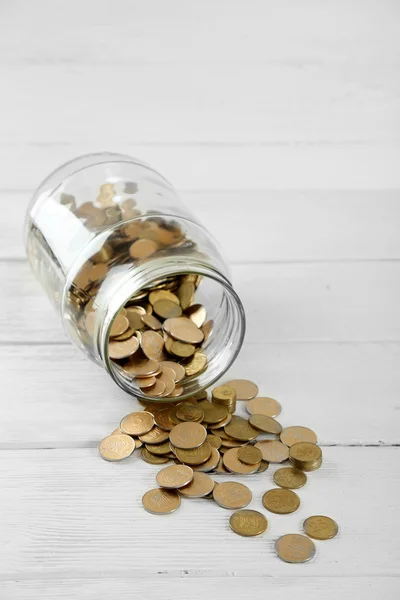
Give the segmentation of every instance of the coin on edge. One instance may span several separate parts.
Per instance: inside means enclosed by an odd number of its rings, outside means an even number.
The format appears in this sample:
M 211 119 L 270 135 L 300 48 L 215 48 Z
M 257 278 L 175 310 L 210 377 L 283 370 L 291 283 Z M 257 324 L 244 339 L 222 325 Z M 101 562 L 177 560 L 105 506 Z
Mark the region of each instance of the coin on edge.
M 338 526 L 336 522 L 329 517 L 318 515 L 312 516 L 306 519 L 303 524 L 303 529 L 306 534 L 310 537 L 319 540 L 325 540 L 330 539 L 336 536 L 338 532 Z
M 275 543 L 275 550 L 278 556 L 284 561 L 290 563 L 303 563 L 309 561 L 314 557 L 316 550 L 315 546 L 311 539 L 301 534 L 287 534 L 280 537 Z
M 98 446 L 98 450 L 101 457 L 105 460 L 112 462 L 123 460 L 131 455 L 135 449 L 135 439 L 124 433 L 113 433 L 102 440 Z
M 250 537 L 257 536 L 265 532 L 268 526 L 268 521 L 262 513 L 254 510 L 239 510 L 231 515 L 229 523 L 232 530 L 239 535 L 246 537 Z
M 169 490 L 161 488 L 155 488 L 145 493 L 142 499 L 142 503 L 146 511 L 147 511 L 153 514 L 169 514 L 177 510 L 181 503 L 181 499 L 175 490 Z
M 213 496 L 216 503 L 220 506 L 227 509 L 238 509 L 246 506 L 252 501 L 252 491 L 246 486 L 237 482 L 222 482 L 214 489 Z

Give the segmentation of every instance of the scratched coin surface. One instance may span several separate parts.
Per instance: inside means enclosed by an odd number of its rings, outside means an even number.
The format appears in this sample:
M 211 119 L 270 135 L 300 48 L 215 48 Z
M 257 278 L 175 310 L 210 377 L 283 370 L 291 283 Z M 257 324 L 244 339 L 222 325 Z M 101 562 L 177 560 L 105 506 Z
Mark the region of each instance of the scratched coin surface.
M 246 510 L 239 510 L 231 515 L 229 523 L 232 530 L 239 535 L 246 537 L 251 537 L 260 535 L 265 532 L 268 526 L 268 521 L 264 515 L 258 511 L 245 509 Z
M 314 557 L 316 550 L 315 546 L 311 539 L 301 534 L 286 534 L 275 541 L 275 550 L 277 554 L 283 561 L 291 563 L 303 563 L 309 561 Z
M 278 434 L 282 431 L 282 427 L 279 422 L 269 416 L 256 414 L 252 414 L 249 419 L 249 423 L 255 428 L 261 431 L 268 433 L 274 434 Z M 282 439 L 280 440 L 285 443 Z
M 194 472 L 193 479 L 187 486 L 178 489 L 180 495 L 189 498 L 199 498 L 204 497 L 211 493 L 214 487 L 214 481 L 207 474 L 200 472 Z
M 253 382 L 249 380 L 243 379 L 237 379 L 228 381 L 225 385 L 229 386 L 234 388 L 236 392 L 236 400 L 250 400 L 256 396 L 258 392 L 258 386 Z
M 275 488 L 270 490 L 269 490 L 263 495 L 262 500 L 263 506 L 271 512 L 278 514 L 289 514 L 295 512 L 300 505 L 300 499 L 296 493 L 288 489 Z
M 223 482 L 218 484 L 214 490 L 213 495 L 215 502 L 220 506 L 227 509 L 238 509 L 246 506 L 252 501 L 252 493 L 248 487 L 238 482 Z
M 306 484 L 307 480 L 307 475 L 301 471 L 291 467 L 284 468 L 281 468 L 275 471 L 273 478 L 275 483 L 282 488 L 289 489 L 298 489 L 302 487 Z
M 142 411 L 131 413 L 126 416 L 121 420 L 120 427 L 123 432 L 129 435 L 137 436 L 142 435 L 148 432 L 153 428 L 154 424 L 154 416 L 148 412 Z
M 171 490 L 160 488 L 155 488 L 145 493 L 142 499 L 142 503 L 147 512 L 154 514 L 168 514 L 177 510 L 181 503 L 181 499 L 175 490 Z
M 246 410 L 251 414 L 260 414 L 265 415 L 270 417 L 274 417 L 278 416 L 281 412 L 281 407 L 280 403 L 276 400 L 272 398 L 268 397 L 256 397 L 248 402 L 246 406 Z
M 188 422 L 184 422 L 175 426 L 170 433 L 170 441 L 176 448 L 187 449 L 195 448 L 203 444 L 207 436 L 207 431 L 204 426 L 198 423 Z
M 303 529 L 306 534 L 310 537 L 319 540 L 325 540 L 330 539 L 336 536 L 338 532 L 338 526 L 336 522 L 329 517 L 324 516 L 320 515 L 316 515 L 308 518 L 304 521 L 303 525 Z
M 192 469 L 188 466 L 184 465 L 172 465 L 162 469 L 157 475 L 156 478 L 157 483 L 162 487 L 170 489 L 177 489 L 186 485 L 189 484 L 192 479 L 194 474 Z
M 288 459 L 289 455 L 289 448 L 280 441 L 270 440 L 265 440 L 256 443 L 255 446 L 261 451 L 263 459 L 269 462 L 280 463 Z
M 131 455 L 135 449 L 135 440 L 131 437 L 123 433 L 113 433 L 101 441 L 98 448 L 100 454 L 103 459 L 112 462 L 123 460 Z
M 310 429 L 306 427 L 300 426 L 292 426 L 283 429 L 280 435 L 281 441 L 289 447 L 299 442 L 309 442 L 315 444 L 317 441 L 317 435 Z

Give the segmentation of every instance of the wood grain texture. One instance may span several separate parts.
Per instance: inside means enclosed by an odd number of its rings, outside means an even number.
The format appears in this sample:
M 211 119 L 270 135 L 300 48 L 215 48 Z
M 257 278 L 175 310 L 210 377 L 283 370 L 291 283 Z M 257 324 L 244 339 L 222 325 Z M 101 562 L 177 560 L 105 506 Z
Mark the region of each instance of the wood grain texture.
M 400 259 L 400 192 L 395 190 L 331 192 L 327 190 L 313 191 L 230 191 L 220 192 L 206 191 L 190 192 L 182 190 L 181 198 L 203 224 L 220 242 L 225 255 L 230 262 L 318 261 Z M 22 231 L 26 209 L 32 193 L 27 192 L 0 192 L 0 206 L 7 205 L 8 224 L 0 238 L 0 259 L 20 259 L 26 256 L 23 242 Z M 240 217 L 245 212 L 251 222 L 245 227 Z
M 95 449 L 3 451 L 0 466 L 2 514 L 8 515 L 2 525 L 2 537 L 7 551 L 2 557 L 0 572 L 1 578 L 14 580 L 22 570 L 25 577 L 37 578 L 43 567 L 50 578 L 111 577 L 122 576 L 152 578 L 158 574 L 173 576 L 263 576 L 308 578 L 313 576 L 350 577 L 390 576 L 398 574 L 398 566 L 400 514 L 397 506 L 400 448 L 324 448 L 324 467 L 309 475 L 309 484 L 299 491 L 302 504 L 296 513 L 284 516 L 268 514 L 269 528 L 265 536 L 244 540 L 230 531 L 228 523 L 230 512 L 207 500 L 184 501 L 180 510 L 169 517 L 157 517 L 144 512 L 140 497 L 155 484 L 156 469 L 135 456 L 121 464 L 103 462 Z M 305 565 L 290 565 L 277 560 L 273 550 L 273 540 L 285 533 L 299 531 L 303 519 L 312 514 L 328 514 L 337 520 L 341 531 L 336 539 L 318 543 L 316 559 Z M 250 485 L 253 493 L 251 508 L 261 509 L 261 495 L 272 486 L 272 467 L 263 474 L 237 479 Z M 226 480 L 228 476 L 219 476 L 218 481 Z M 210 551 L 210 544 L 219 551 Z
M 314 428 L 321 444 L 400 444 L 400 405 L 398 393 L 400 382 L 400 345 L 391 343 L 379 344 L 337 344 L 311 343 L 254 345 L 246 342 L 239 357 L 224 379 L 248 377 L 258 383 L 260 395 L 276 397 L 282 404 L 283 411 L 279 419 L 283 426 L 302 424 Z M 0 448 L 94 447 L 106 435 L 114 429 L 125 414 L 143 408 L 134 400 L 115 385 L 104 371 L 88 361 L 72 346 L 44 346 L 39 347 L 17 346 L 0 347 L 0 360 L 4 393 L 0 397 Z M 245 403 L 239 403 L 238 410 L 245 416 Z
M 232 266 L 232 276 L 234 287 L 241 298 L 247 315 L 246 343 L 317 341 L 336 342 L 400 341 L 400 315 L 398 309 L 400 298 L 400 262 L 389 262 L 298 264 L 249 264 Z M 12 343 L 47 342 L 67 342 L 60 320 L 25 262 L 0 263 L 0 280 L 8 282 L 0 299 L 0 342 Z
M 201 600 L 207 597 L 214 598 L 217 592 L 219 600 L 253 600 L 256 593 L 270 592 L 276 600 L 286 600 L 291 594 L 313 600 L 335 600 L 339 597 L 343 600 L 353 600 L 356 594 L 366 598 L 385 600 L 396 600 L 395 591 L 399 579 L 393 577 L 342 577 L 338 578 L 324 577 L 303 578 L 287 576 L 275 577 L 273 573 L 264 577 L 240 577 L 230 574 L 222 578 L 205 576 L 201 574 L 195 579 L 184 573 L 179 577 L 169 577 L 161 574 L 149 581 L 148 577 L 138 578 L 136 572 L 131 579 L 127 574 L 113 578 L 108 577 L 76 579 L 55 579 L 4 581 L 0 582 L 6 600 L 55 600 L 77 600 L 95 600 L 116 597 L 120 600 L 131 600 L 132 596 L 149 597 L 153 600 L 175 600 L 180 597 L 195 600 Z

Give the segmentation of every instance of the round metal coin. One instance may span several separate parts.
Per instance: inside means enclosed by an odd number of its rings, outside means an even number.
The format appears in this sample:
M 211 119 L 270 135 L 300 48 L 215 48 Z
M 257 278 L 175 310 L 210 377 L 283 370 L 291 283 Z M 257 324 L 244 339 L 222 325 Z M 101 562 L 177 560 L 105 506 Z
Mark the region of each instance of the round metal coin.
M 99 445 L 98 450 L 102 458 L 105 460 L 113 462 L 122 460 L 130 456 L 135 449 L 135 440 L 131 437 L 123 433 L 113 433 L 102 440 Z
M 239 510 L 231 515 L 229 523 L 232 530 L 239 535 L 246 537 L 250 537 L 257 536 L 265 532 L 268 526 L 268 521 L 262 513 L 254 510 Z
M 175 447 L 183 449 L 190 449 L 198 447 L 202 445 L 206 439 L 207 435 L 207 430 L 200 423 L 184 422 L 175 426 L 170 433 L 170 441 Z
M 315 546 L 311 539 L 303 535 L 297 534 L 288 534 L 279 538 L 275 543 L 275 550 L 278 556 L 284 561 L 290 563 L 303 563 L 308 561 L 314 557 L 316 550 Z
M 325 540 L 330 539 L 336 536 L 338 532 L 338 526 L 336 522 L 329 517 L 318 515 L 307 518 L 304 522 L 303 525 L 304 532 L 310 537 L 319 540 Z
M 147 492 L 142 498 L 142 503 L 146 511 L 147 511 L 153 514 L 168 514 L 177 510 L 181 503 L 181 499 L 175 490 L 169 490 L 161 488 L 156 488 Z
M 292 467 L 278 469 L 273 476 L 274 481 L 279 487 L 287 489 L 298 489 L 302 487 L 306 484 L 307 480 L 307 475 L 301 471 L 298 470 Z
M 300 499 L 296 493 L 288 489 L 275 488 L 270 490 L 269 490 L 263 495 L 262 500 L 263 506 L 268 510 L 276 514 L 289 514 L 295 512 L 300 505 Z
M 214 489 L 213 496 L 216 503 L 220 506 L 227 509 L 238 509 L 246 506 L 252 501 L 252 494 L 250 489 L 246 486 L 237 482 L 222 482 Z
M 154 416 L 148 412 L 143 411 L 131 413 L 122 419 L 120 425 L 121 430 L 125 433 L 129 435 L 137 436 L 142 435 L 148 432 L 153 428 L 154 424 Z
M 188 466 L 184 465 L 171 465 L 163 469 L 157 474 L 156 479 L 157 483 L 162 487 L 170 489 L 177 489 L 186 485 L 190 483 L 193 478 L 194 473 L 192 469 Z
M 211 493 L 214 487 L 214 482 L 209 476 L 204 473 L 198 472 L 194 472 L 193 480 L 186 486 L 178 490 L 180 495 L 185 497 L 192 498 L 197 498 L 204 497 Z

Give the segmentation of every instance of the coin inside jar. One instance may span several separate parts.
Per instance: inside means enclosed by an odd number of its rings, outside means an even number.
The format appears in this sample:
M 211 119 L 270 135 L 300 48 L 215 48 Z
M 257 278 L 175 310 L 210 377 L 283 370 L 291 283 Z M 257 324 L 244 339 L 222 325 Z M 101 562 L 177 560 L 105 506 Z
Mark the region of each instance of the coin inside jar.
M 181 316 L 182 312 L 180 305 L 168 299 L 161 299 L 156 302 L 153 306 L 155 313 L 159 316 L 165 319 L 175 318 Z
M 129 375 L 143 377 L 152 375 L 158 371 L 159 367 L 159 363 L 153 359 L 149 359 L 137 351 L 134 355 L 129 358 L 129 362 L 124 365 L 124 371 L 128 373 Z
M 190 318 L 195 324 L 198 328 L 202 327 L 206 319 L 207 314 L 206 309 L 203 305 L 199 304 L 195 304 L 190 306 L 186 309 L 186 316 Z
M 182 380 L 185 376 L 185 370 L 183 366 L 178 363 L 176 363 L 172 361 L 161 361 L 160 366 L 170 368 L 174 371 L 175 375 L 175 383 L 177 383 Z
M 111 327 L 110 334 L 111 337 L 117 336 L 122 334 L 127 330 L 129 326 L 129 323 L 128 318 L 122 315 L 117 315 L 114 320 Z
M 162 487 L 170 489 L 177 489 L 186 485 L 189 484 L 192 479 L 194 474 L 192 469 L 188 466 L 184 465 L 171 465 L 161 470 L 157 475 L 156 480 L 158 484 Z
M 258 511 L 245 509 L 237 511 L 231 515 L 229 523 L 232 530 L 239 535 L 246 537 L 251 537 L 260 535 L 265 532 L 268 526 L 268 521 L 264 515 Z
M 162 325 L 161 323 L 154 315 L 150 314 L 146 314 L 141 316 L 141 320 L 143 324 L 144 324 L 151 329 L 155 331 L 161 330 L 162 329 Z
M 138 350 L 139 346 L 139 342 L 136 337 L 131 337 L 124 341 L 114 341 L 112 339 L 109 343 L 108 348 L 109 355 L 111 359 L 120 360 L 128 357 L 134 354 Z
M 238 482 L 223 482 L 214 488 L 213 496 L 216 503 L 220 506 L 227 509 L 237 509 L 245 507 L 251 502 L 252 494 L 248 487 Z
M 166 357 L 164 350 L 164 341 L 161 335 L 156 332 L 151 330 L 148 330 L 143 332 L 141 339 L 141 347 L 145 355 L 148 359 L 152 359 L 158 362 L 163 361 Z
M 187 377 L 197 376 L 205 370 L 207 366 L 207 358 L 204 354 L 200 352 L 196 352 L 192 357 L 189 363 L 185 367 L 185 372 Z
M 179 318 L 170 318 L 165 321 L 163 327 L 166 332 L 175 339 L 186 343 L 197 344 L 202 342 L 204 338 L 203 332 L 189 319 L 185 317 Z
M 276 417 L 282 412 L 282 408 L 278 401 L 273 398 L 254 398 L 248 402 L 246 408 L 247 412 L 253 415 L 264 415 L 268 417 Z

